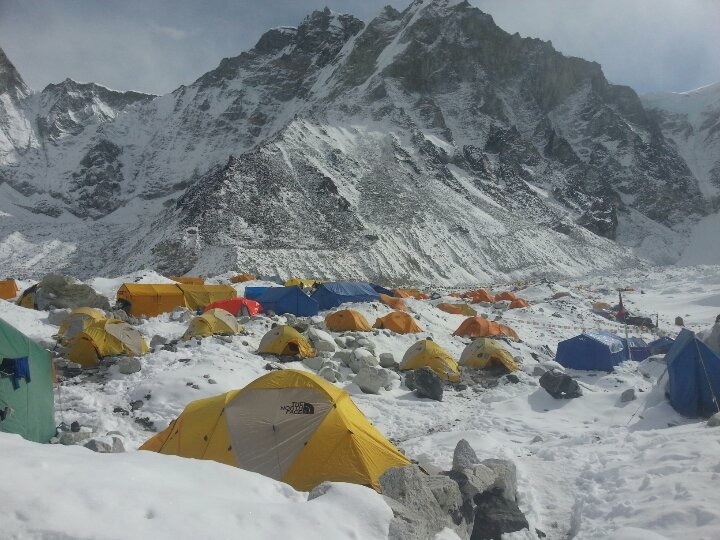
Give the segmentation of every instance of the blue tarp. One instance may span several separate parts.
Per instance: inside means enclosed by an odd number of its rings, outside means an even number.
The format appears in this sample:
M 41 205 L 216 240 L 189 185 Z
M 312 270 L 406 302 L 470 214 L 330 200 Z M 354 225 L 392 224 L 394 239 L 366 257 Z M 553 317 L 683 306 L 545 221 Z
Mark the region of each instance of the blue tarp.
M 246 287 L 244 290 L 244 297 L 247 299 L 257 301 L 266 291 L 273 287 L 266 287 Z
M 320 285 L 311 296 L 318 302 L 320 309 L 324 310 L 333 308 L 347 302 L 370 302 L 379 300 L 379 295 L 371 285 L 367 283 L 353 282 L 328 282 Z
M 648 344 L 648 347 L 650 350 L 651 355 L 660 354 L 665 354 L 669 351 L 673 344 L 675 340 L 667 336 L 662 337 L 657 339 Z
M 319 310 L 318 303 L 296 286 L 290 287 L 275 287 L 267 288 L 265 291 L 257 300 L 262 306 L 265 312 L 272 311 L 278 314 L 284 314 L 289 313 L 298 316 L 312 316 L 317 315 Z
M 630 337 L 622 340 L 628 351 L 628 356 L 630 360 L 639 361 L 645 360 L 647 358 L 651 355 L 650 349 L 647 344 L 643 339 L 636 337 Z
M 394 292 L 393 291 L 381 286 L 376 284 L 370 283 L 369 285 L 379 294 L 384 294 L 389 296 L 394 297 L 396 296 Z
M 620 338 L 607 332 L 587 332 L 559 343 L 555 359 L 559 363 L 565 367 L 574 369 L 612 371 L 615 366 L 628 359 L 627 349 Z
M 718 406 L 713 400 L 713 394 L 720 397 L 720 357 L 695 336 L 693 332 L 683 329 L 676 339 L 672 347 L 665 357 L 667 365 L 669 381 L 668 386 L 670 402 L 674 409 L 683 415 L 688 417 L 709 416 L 719 411 Z

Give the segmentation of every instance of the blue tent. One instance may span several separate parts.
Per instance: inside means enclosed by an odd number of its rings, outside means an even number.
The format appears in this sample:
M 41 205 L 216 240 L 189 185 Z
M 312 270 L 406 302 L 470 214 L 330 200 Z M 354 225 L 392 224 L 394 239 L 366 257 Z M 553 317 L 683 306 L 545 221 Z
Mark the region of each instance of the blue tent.
M 370 283 L 369 285 L 379 294 L 384 294 L 389 296 L 394 297 L 396 296 L 394 292 L 393 291 L 381 286 L 376 284 Z
M 357 282 L 328 282 L 320 285 L 311 296 L 316 300 L 322 310 L 330 309 L 347 302 L 370 302 L 379 300 L 379 295 L 370 284 Z
M 615 366 L 628 359 L 628 354 L 621 338 L 607 332 L 587 332 L 559 343 L 555 359 L 559 363 L 565 367 L 574 369 L 612 371 Z
M 718 405 L 715 401 L 715 396 L 720 396 L 720 357 L 695 336 L 693 332 L 683 329 L 665 358 L 666 359 L 669 381 L 668 385 L 670 402 L 674 409 L 683 415 L 688 417 L 709 416 L 719 411 Z
M 267 290 L 273 288 L 271 287 L 260 286 L 262 287 L 246 287 L 244 291 L 244 297 L 247 299 L 257 301 Z
M 670 349 L 674 343 L 675 340 L 667 336 L 663 336 L 655 340 L 648 344 L 648 347 L 651 355 L 662 354 L 666 354 Z
M 289 313 L 298 316 L 312 316 L 317 315 L 319 310 L 317 301 L 313 299 L 296 286 L 290 287 L 272 287 L 267 289 L 257 300 L 262 306 L 265 312 L 272 311 L 278 314 L 284 314 Z
M 630 337 L 622 340 L 628 352 L 628 359 L 636 361 L 643 361 L 651 355 L 648 344 L 642 339 L 637 337 Z

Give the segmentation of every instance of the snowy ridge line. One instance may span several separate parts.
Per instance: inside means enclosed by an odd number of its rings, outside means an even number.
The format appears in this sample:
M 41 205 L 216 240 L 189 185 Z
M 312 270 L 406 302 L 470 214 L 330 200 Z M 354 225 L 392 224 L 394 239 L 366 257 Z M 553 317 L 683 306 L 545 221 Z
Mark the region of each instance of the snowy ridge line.
M 583 333 L 587 330 L 595 330 L 606 331 L 612 333 L 616 333 L 617 331 L 624 330 L 624 325 L 614 328 L 608 326 L 604 327 L 599 325 L 594 326 L 592 325 L 564 325 L 549 323 L 543 323 L 536 321 L 523 320 L 519 319 L 517 320 L 505 320 L 506 323 L 513 324 L 519 323 L 541 328 L 547 328 L 573 330 L 582 329 Z M 653 329 L 649 329 L 641 333 L 647 333 L 655 335 L 657 330 L 653 331 Z

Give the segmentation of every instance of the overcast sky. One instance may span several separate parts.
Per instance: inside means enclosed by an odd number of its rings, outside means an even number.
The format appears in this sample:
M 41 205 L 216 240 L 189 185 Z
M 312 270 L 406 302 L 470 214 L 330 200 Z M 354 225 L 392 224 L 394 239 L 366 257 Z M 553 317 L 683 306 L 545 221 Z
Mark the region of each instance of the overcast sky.
M 118 90 L 131 89 L 164 94 L 216 67 L 222 57 L 235 56 L 253 46 L 264 31 L 274 26 L 298 24 L 308 12 L 327 6 L 338 12 L 351 13 L 367 22 L 387 3 L 402 10 L 411 0 L 113 0 L 0 0 L 0 45 L 31 87 L 37 89 L 69 77 L 83 82 L 93 81 Z M 470 0 L 475 5 L 491 15 L 504 30 L 551 41 L 560 52 L 600 62 L 609 81 L 629 85 L 639 91 L 683 91 L 720 81 L 720 0 Z

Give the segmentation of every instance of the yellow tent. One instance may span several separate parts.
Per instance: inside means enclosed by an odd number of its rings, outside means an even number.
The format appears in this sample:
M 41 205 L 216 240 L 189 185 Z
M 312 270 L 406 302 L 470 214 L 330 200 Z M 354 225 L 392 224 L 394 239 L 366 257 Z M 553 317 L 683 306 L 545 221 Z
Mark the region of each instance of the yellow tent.
M 205 283 L 204 279 L 200 277 L 182 276 L 169 276 L 169 278 L 179 283 L 186 284 L 190 284 L 201 285 Z
M 375 328 L 384 329 L 388 329 L 396 333 L 404 334 L 409 333 L 418 333 L 423 331 L 414 318 L 410 314 L 400 311 L 395 311 L 383 317 L 378 318 L 373 326 Z
M 184 340 L 188 340 L 194 337 L 207 337 L 213 335 L 233 335 L 243 330 L 233 315 L 225 310 L 218 308 L 207 310 L 203 314 L 192 319 L 187 329 L 182 338 Z
M 237 292 L 231 285 L 225 284 L 214 285 L 210 284 L 199 285 L 191 284 L 179 284 L 178 287 L 184 295 L 188 307 L 193 310 L 202 309 L 206 306 L 216 301 L 237 297 Z
M 113 319 L 104 319 L 93 323 L 86 328 L 73 339 L 68 352 L 68 358 L 84 367 L 92 367 L 98 364 L 99 360 L 105 356 L 122 355 L 141 355 L 148 352 L 149 348 L 144 338 L 140 332 L 125 322 Z
M 17 299 L 16 302 L 17 305 L 30 309 L 36 309 L 35 294 L 37 290 L 38 284 L 36 284 L 24 290 Z
M 153 317 L 163 313 L 170 312 L 179 307 L 187 307 L 183 293 L 176 284 L 146 284 L 124 283 L 117 292 L 117 298 L 120 303 L 126 306 L 126 311 L 134 317 L 143 316 Z
M 304 289 L 310 289 L 314 287 L 316 283 L 323 283 L 323 280 L 308 279 L 294 278 L 294 277 L 285 281 L 284 286 L 288 287 L 293 286 L 298 286 Z
M 499 341 L 485 338 L 478 338 L 466 346 L 461 355 L 459 364 L 464 367 L 483 369 L 487 369 L 502 366 L 510 372 L 518 370 L 518 366 L 512 356 L 502 345 Z
M 19 291 L 16 281 L 13 279 L 6 279 L 0 281 L 0 299 L 10 300 L 16 297 Z
M 106 315 L 103 310 L 95 308 L 81 307 L 73 310 L 65 319 L 60 326 L 57 337 L 61 343 L 66 344 L 78 334 L 84 330 L 91 324 L 100 320 L 106 319 Z
M 267 332 L 261 340 L 258 350 L 259 353 L 271 354 L 285 356 L 290 356 L 299 355 L 305 358 L 314 357 L 315 352 L 310 343 L 305 337 L 296 330 L 290 326 L 284 325 L 278 325 Z
M 412 370 L 424 367 L 430 367 L 440 377 L 446 380 L 453 381 L 458 381 L 460 377 L 458 365 L 449 353 L 432 340 L 427 339 L 418 342 L 411 346 L 406 352 L 399 366 L 401 370 Z
M 360 312 L 349 309 L 345 309 L 326 315 L 325 322 L 328 330 L 336 332 L 349 331 L 357 331 L 368 332 L 372 330 L 367 320 Z
M 258 473 L 284 482 L 301 491 L 308 491 L 325 481 L 346 482 L 370 486 L 379 491 L 379 477 L 390 468 L 410 465 L 409 460 L 372 425 L 345 392 L 313 374 L 295 370 L 281 370 L 272 372 L 253 381 L 243 389 L 192 402 L 168 428 L 145 442 L 139 449 L 190 458 L 208 459 Z
M 232 277 L 230 280 L 231 283 L 241 283 L 249 281 L 252 281 L 257 279 L 255 275 L 247 273 L 243 274 L 240 274 Z

